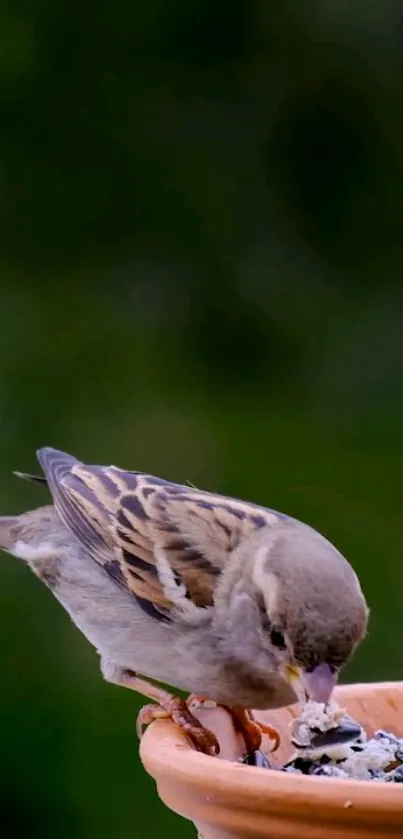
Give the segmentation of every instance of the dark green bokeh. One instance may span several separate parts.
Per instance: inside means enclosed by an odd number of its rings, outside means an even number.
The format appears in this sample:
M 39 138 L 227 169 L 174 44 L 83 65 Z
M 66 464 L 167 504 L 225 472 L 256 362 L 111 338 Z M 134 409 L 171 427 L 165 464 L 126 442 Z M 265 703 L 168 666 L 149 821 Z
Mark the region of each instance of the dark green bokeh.
M 401 644 L 403 413 L 403 212 L 402 25 L 399 4 L 284 4 L 195 2 L 151 0 L 147 4 L 52 2 L 12 4 L 0 10 L 1 208 L 0 348 L 2 441 L 0 498 L 4 514 L 43 504 L 41 489 L 17 483 L 10 470 L 35 470 L 34 448 L 47 444 L 68 450 L 90 462 L 112 462 L 246 498 L 289 512 L 321 529 L 355 563 L 372 608 L 371 631 L 344 678 L 373 680 L 403 677 L 403 653 Z M 190 837 L 191 827 L 165 810 L 139 763 L 134 725 L 138 699 L 101 681 L 95 654 L 41 584 L 19 562 L 2 554 L 0 587 L 2 640 L 1 716 L 2 822 L 5 837 L 131 839 L 147 832 Z

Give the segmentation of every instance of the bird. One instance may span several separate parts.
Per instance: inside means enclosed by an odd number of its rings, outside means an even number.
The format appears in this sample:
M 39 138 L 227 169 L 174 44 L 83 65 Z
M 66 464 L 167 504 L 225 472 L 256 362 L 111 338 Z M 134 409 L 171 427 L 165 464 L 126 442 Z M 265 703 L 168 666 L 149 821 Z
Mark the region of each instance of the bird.
M 168 716 L 187 733 L 195 748 L 212 756 L 219 753 L 219 744 L 214 734 L 199 722 L 191 708 L 206 700 L 229 708 L 250 752 L 259 748 L 263 732 L 271 735 L 275 747 L 279 744 L 276 729 L 257 723 L 251 710 L 272 709 L 308 700 L 328 703 L 340 672 L 366 634 L 370 612 L 356 572 L 338 550 L 320 532 L 290 516 L 262 506 L 114 466 L 88 465 L 71 455 L 47 446 L 36 451 L 42 474 L 13 473 L 48 489 L 51 503 L 18 515 L 0 517 L 0 548 L 24 561 L 52 592 L 99 654 L 102 676 L 111 683 L 133 689 L 151 700 L 139 713 L 137 724 L 138 735 L 151 720 Z M 174 691 L 189 693 L 187 700 Z

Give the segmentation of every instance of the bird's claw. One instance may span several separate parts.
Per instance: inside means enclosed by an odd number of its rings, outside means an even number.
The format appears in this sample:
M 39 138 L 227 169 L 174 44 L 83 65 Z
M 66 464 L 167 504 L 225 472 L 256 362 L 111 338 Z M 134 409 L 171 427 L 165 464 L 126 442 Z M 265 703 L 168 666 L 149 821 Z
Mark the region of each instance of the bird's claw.
M 165 705 L 149 704 L 145 705 L 140 711 L 137 718 L 136 728 L 139 739 L 141 739 L 144 727 L 154 720 L 159 719 L 170 718 L 180 728 L 185 731 L 197 750 L 205 754 L 212 756 L 218 755 L 220 750 L 218 740 L 212 732 L 201 724 L 191 712 L 185 700 L 178 697 L 172 697 Z
M 277 730 L 273 727 L 267 724 L 259 722 L 254 719 L 252 711 L 242 708 L 223 705 L 232 718 L 236 729 L 243 737 L 248 755 L 260 749 L 262 739 L 262 735 L 266 735 L 270 740 L 272 744 L 271 752 L 275 752 L 278 748 L 280 744 L 280 736 Z M 198 707 L 211 703 L 203 697 L 197 694 L 191 694 L 187 700 L 188 707 L 194 705 Z
M 241 708 L 233 708 L 229 707 L 227 709 L 233 718 L 236 729 L 242 734 L 245 744 L 246 749 L 248 754 L 259 750 L 261 745 L 262 735 L 267 735 L 273 743 L 272 752 L 276 751 L 280 744 L 280 737 L 278 731 L 271 726 L 257 721 L 253 718 L 251 711 Z

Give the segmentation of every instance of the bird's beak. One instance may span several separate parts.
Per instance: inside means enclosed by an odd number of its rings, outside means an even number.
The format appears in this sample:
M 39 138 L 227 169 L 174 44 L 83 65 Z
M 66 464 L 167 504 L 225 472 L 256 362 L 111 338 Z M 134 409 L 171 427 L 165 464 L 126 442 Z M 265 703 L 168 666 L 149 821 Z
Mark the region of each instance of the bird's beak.
M 332 672 L 328 664 L 322 663 L 310 672 L 304 671 L 296 665 L 286 665 L 284 672 L 285 678 L 291 686 L 300 703 L 304 704 L 309 699 L 321 703 L 328 703 L 337 681 L 337 673 Z
M 328 664 L 322 663 L 316 667 L 310 672 L 305 672 L 303 677 L 305 682 L 310 699 L 319 703 L 328 703 L 337 681 L 337 673 L 331 670 Z

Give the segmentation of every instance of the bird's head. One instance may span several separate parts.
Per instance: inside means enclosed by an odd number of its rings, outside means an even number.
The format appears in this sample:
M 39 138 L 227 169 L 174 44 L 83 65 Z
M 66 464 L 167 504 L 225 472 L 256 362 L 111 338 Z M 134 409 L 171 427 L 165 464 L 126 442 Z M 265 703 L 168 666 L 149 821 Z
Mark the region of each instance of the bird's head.
M 289 520 L 272 529 L 256 534 L 256 547 L 252 570 L 252 581 L 257 594 L 264 642 L 277 664 L 277 668 L 300 700 L 310 698 L 319 702 L 327 702 L 337 681 L 339 672 L 366 633 L 369 612 L 356 574 L 344 557 L 321 535 L 300 522 Z

